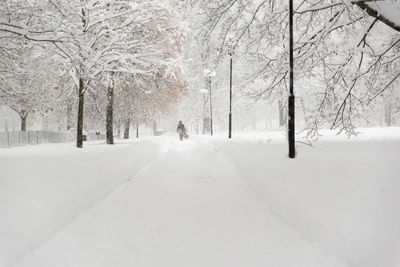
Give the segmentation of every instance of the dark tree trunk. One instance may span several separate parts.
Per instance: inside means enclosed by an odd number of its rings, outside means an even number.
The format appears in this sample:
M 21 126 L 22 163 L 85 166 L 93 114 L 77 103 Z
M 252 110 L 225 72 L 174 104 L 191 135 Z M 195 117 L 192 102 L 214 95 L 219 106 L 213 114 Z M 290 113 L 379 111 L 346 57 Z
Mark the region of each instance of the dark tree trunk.
M 78 109 L 77 128 L 77 146 L 78 148 L 82 148 L 83 146 L 83 123 L 84 103 L 84 82 L 82 78 L 80 78 L 79 81 L 79 98 Z
M 109 144 L 114 144 L 113 133 L 113 111 L 114 87 L 113 81 L 111 81 L 108 87 L 107 94 L 108 101 L 107 105 L 106 116 L 106 143 Z
M 370 6 L 366 3 L 364 2 L 373 2 L 371 1 L 351 1 L 351 3 L 357 5 L 362 9 L 366 11 L 369 15 L 381 21 L 393 29 L 399 32 L 400 32 L 400 26 L 398 25 L 388 18 L 387 18 L 378 12 L 378 10 Z
M 286 103 L 280 100 L 279 101 L 279 127 L 286 127 L 287 123 L 287 114 Z
M 26 127 L 27 115 L 24 110 L 23 112 L 22 110 L 22 115 L 20 116 L 21 118 L 21 131 L 26 131 Z
M 67 130 L 69 130 L 73 127 L 72 116 L 72 103 L 68 102 L 67 105 Z
M 130 121 L 129 119 L 125 121 L 124 128 L 124 139 L 129 139 L 129 131 L 130 125 Z
M 139 138 L 139 123 L 136 123 L 136 138 Z

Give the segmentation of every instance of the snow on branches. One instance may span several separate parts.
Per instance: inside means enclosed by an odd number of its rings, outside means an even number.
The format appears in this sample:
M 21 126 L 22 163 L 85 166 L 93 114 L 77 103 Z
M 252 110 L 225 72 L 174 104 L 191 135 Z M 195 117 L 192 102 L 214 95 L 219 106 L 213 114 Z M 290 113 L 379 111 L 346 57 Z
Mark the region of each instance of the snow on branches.
M 296 95 L 306 102 L 307 110 L 306 121 L 308 129 L 315 132 L 322 125 L 329 124 L 331 128 L 352 132 L 355 125 L 354 119 L 365 119 L 365 112 L 370 109 L 376 98 L 399 82 L 399 53 L 400 38 L 399 33 L 379 22 L 387 23 L 379 16 L 371 16 L 358 7 L 361 1 L 339 1 L 323 0 L 319 1 L 294 1 L 294 44 L 294 59 L 295 63 Z M 265 0 L 221 1 L 205 1 L 191 1 L 200 11 L 203 27 L 197 31 L 203 40 L 204 53 L 213 58 L 219 58 L 227 54 L 228 43 L 233 44 L 236 56 L 242 65 L 249 65 L 247 74 L 242 85 L 245 95 L 255 99 L 286 99 L 288 84 L 288 1 Z M 368 1 L 368 7 L 376 6 L 389 1 Z M 248 85 L 262 79 L 266 85 L 262 87 Z M 380 15 L 385 15 L 380 5 Z M 400 16 L 400 12 L 397 12 L 396 20 Z
M 91 1 L 73 0 L 69 1 L 49 0 L 41 0 L 32 2 L 3 1 L 0 5 L 0 36 L 9 40 L 22 37 L 52 53 L 52 57 L 57 57 L 59 64 L 63 65 L 78 91 L 79 102 L 78 107 L 78 136 L 77 146 L 82 148 L 83 114 L 83 102 L 85 93 L 89 90 L 93 93 L 97 90 L 98 81 L 108 80 L 115 76 L 125 75 L 136 81 L 136 79 L 151 83 L 155 80 L 165 80 L 168 85 L 175 84 L 172 88 L 178 91 L 173 93 L 178 95 L 184 91 L 185 83 L 180 66 L 180 48 L 182 40 L 182 34 L 169 1 L 143 0 L 103 0 Z

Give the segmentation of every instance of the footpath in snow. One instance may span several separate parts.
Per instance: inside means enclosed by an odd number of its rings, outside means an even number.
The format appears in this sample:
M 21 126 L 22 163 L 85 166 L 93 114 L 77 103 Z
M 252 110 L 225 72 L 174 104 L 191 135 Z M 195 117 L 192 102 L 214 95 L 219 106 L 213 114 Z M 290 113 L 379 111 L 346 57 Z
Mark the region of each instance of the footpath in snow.
M 5 220 L 0 220 L 0 266 L 72 266 L 171 266 L 232 267 L 237 266 L 316 267 L 333 266 L 363 267 L 376 266 L 397 267 L 400 262 L 398 256 L 400 215 L 396 208 L 400 198 L 400 185 L 396 173 L 396 160 L 399 156 L 400 140 L 352 142 L 326 142 L 314 148 L 302 146 L 303 155 L 290 163 L 286 157 L 286 144 L 282 142 L 257 141 L 241 138 L 231 141 L 198 137 L 182 142 L 173 137 L 160 137 L 132 143 L 120 144 L 115 146 L 93 145 L 79 151 L 63 145 L 38 148 L 19 148 L 0 151 L 0 214 Z M 373 153 L 358 159 L 352 159 L 372 149 Z M 337 151 L 344 160 L 337 160 L 331 151 Z

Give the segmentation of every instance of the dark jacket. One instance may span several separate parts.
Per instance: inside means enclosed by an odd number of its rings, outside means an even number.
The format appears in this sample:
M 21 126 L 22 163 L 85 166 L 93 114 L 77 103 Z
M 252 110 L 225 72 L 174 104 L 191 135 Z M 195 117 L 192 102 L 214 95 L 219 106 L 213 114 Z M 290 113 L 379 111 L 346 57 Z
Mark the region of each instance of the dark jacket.
M 180 134 L 184 134 L 186 133 L 186 129 L 183 123 L 179 123 L 177 127 L 177 132 Z

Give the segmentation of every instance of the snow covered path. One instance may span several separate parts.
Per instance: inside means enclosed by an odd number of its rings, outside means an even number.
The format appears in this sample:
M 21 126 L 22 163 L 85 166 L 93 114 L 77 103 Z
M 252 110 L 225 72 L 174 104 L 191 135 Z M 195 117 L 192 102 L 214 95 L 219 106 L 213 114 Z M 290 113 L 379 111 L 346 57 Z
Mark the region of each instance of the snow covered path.
M 9 219 L 0 223 L 0 266 L 32 267 L 76 266 L 89 267 L 113 266 L 208 267 L 255 267 L 262 266 L 285 267 L 331 267 L 352 266 L 335 252 L 320 245 L 318 236 L 309 235 L 300 227 L 290 222 L 290 216 L 279 216 L 290 208 L 277 212 L 275 202 L 278 198 L 263 200 L 257 193 L 264 191 L 271 195 L 268 188 L 257 190 L 256 185 L 243 171 L 247 171 L 252 176 L 262 176 L 268 181 L 278 177 L 270 177 L 255 165 L 260 159 L 250 159 L 252 153 L 258 156 L 262 146 L 255 144 L 245 151 L 249 144 L 244 143 L 232 144 L 212 141 L 206 138 L 196 138 L 182 143 L 174 138 L 162 137 L 131 144 L 121 144 L 111 148 L 100 145 L 89 147 L 85 152 L 78 152 L 67 149 L 49 153 L 29 152 L 23 165 L 27 164 L 33 155 L 44 154 L 47 161 L 54 164 L 62 158 L 66 160 L 47 171 L 42 179 L 39 174 L 44 165 L 39 163 L 44 159 L 31 162 L 31 175 L 22 175 L 18 183 L 3 179 L 5 175 L 16 178 L 12 167 L 0 172 L 1 182 L 0 197 L 8 201 L 0 205 L 1 216 L 8 214 Z M 1 164 L 8 160 L 10 164 L 15 161 L 13 153 L 18 154 L 19 148 L 0 156 Z M 25 199 L 29 202 L 19 211 L 15 211 L 16 204 L 21 205 L 18 199 Z M 246 157 L 244 162 L 248 169 L 243 169 L 234 158 Z M 282 156 L 272 150 L 268 157 L 278 159 Z M 282 177 L 290 191 L 292 187 L 288 183 L 286 173 Z M 3 186 L 15 187 L 14 192 L 5 191 Z M 82 175 L 76 171 L 76 164 L 83 169 Z M 31 185 L 33 178 L 40 180 L 36 186 Z M 275 148 L 284 149 L 285 144 L 277 144 Z M 38 195 L 24 195 L 35 190 Z M 50 174 L 54 175 L 55 181 L 49 181 Z M 95 177 L 88 173 L 97 169 Z M 274 148 L 265 142 L 264 147 Z M 79 164 L 83 158 L 87 162 Z M 57 172 L 57 168 L 62 168 L 62 172 Z M 113 164 L 106 164 L 109 159 Z M 17 196 L 9 196 L 17 192 Z M 284 194 L 285 190 L 278 191 Z
M 86 149 L 79 151 L 71 144 L 31 146 L 0 150 L 0 267 L 9 267 L 30 251 L 34 251 L 37 247 L 51 239 L 55 233 L 67 225 L 83 212 L 91 208 L 117 188 L 131 179 L 133 175 L 152 162 L 157 155 L 158 144 L 152 142 L 143 142 L 132 144 L 123 144 L 110 147 L 94 143 L 88 143 Z

